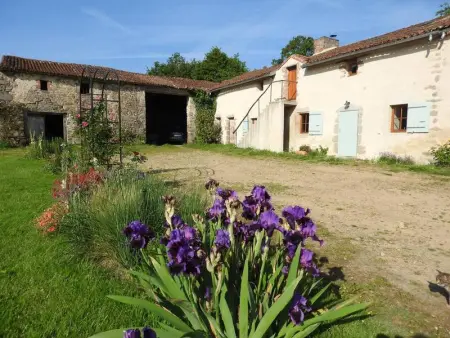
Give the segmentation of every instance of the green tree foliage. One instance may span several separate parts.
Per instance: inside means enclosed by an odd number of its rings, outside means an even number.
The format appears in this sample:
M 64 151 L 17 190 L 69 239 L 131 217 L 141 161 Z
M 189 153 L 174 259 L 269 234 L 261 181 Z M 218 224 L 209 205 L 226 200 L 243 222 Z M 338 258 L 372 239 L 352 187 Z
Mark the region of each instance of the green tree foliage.
M 206 54 L 204 60 L 195 65 L 194 69 L 193 78 L 199 80 L 204 80 L 216 82 L 220 82 L 242 74 L 248 71 L 245 63 L 239 59 L 239 54 L 235 54 L 234 56 L 230 57 L 218 47 L 214 47 Z
M 439 10 L 436 12 L 436 16 L 440 17 L 443 16 L 450 15 L 450 3 L 448 2 L 446 2 L 441 5 Z
M 152 68 L 148 69 L 148 74 L 151 75 L 187 78 L 192 78 L 195 66 L 199 63 L 195 60 L 191 61 L 187 61 L 180 53 L 175 53 L 170 57 L 169 57 L 166 63 L 162 63 L 157 61 L 154 64 Z
M 194 96 L 194 100 L 196 107 L 195 123 L 196 131 L 195 142 L 200 144 L 221 143 L 221 127 L 215 123 L 214 118 L 216 106 L 215 97 L 212 96 L 202 91 L 196 91 Z
M 207 53 L 202 61 L 194 60 L 188 61 L 179 53 L 174 53 L 165 63 L 157 62 L 148 70 L 148 75 L 153 75 L 188 78 L 198 80 L 206 80 L 215 82 L 219 82 L 240 75 L 248 70 L 245 63 L 239 59 L 239 55 L 237 54 L 231 57 L 229 56 L 218 47 L 214 47 Z
M 280 58 L 272 60 L 272 64 L 275 65 L 282 63 L 286 59 L 292 55 L 297 54 L 301 55 L 310 56 L 314 54 L 314 39 L 311 37 L 307 37 L 299 35 L 300 36 L 293 37 L 288 43 L 281 51 Z

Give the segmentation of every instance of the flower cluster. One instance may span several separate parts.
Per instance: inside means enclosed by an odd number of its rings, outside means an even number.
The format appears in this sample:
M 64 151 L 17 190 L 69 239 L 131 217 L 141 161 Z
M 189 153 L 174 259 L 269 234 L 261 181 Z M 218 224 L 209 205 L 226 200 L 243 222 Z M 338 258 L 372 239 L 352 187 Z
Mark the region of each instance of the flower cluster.
M 171 273 L 174 274 L 199 275 L 201 273 L 201 269 L 204 264 L 206 254 L 201 248 L 201 242 L 198 237 L 196 229 L 185 225 L 183 228 L 176 229 L 171 232 L 169 238 L 162 239 L 162 243 L 166 245 L 169 262 L 168 261 L 168 266 Z
M 307 304 L 307 299 L 303 296 L 299 294 L 295 294 L 290 308 L 289 311 L 289 316 L 292 322 L 296 325 L 300 325 L 304 320 L 305 313 L 311 312 L 313 310 Z
M 275 211 L 269 194 L 264 186 L 256 186 L 241 204 L 236 191 L 221 188 L 216 180 L 210 180 L 204 185 L 214 198 L 212 205 L 206 212 L 206 224 L 200 215 L 193 215 L 195 227 L 190 226 L 179 216 L 175 214 L 176 199 L 172 196 L 164 196 L 166 233 L 161 240 L 161 244 L 166 245 L 168 268 L 172 275 L 195 276 L 204 283 L 198 286 L 205 294 L 200 297 L 206 301 L 205 308 L 211 312 L 219 289 L 211 290 L 211 277 L 205 278 L 208 272 L 214 275 L 213 280 L 219 286 L 225 277 L 223 271 L 233 262 L 236 269 L 242 269 L 242 263 L 235 259 L 245 252 L 252 252 L 253 258 L 259 257 L 259 262 L 253 262 L 256 268 L 261 267 L 261 262 L 266 260 L 270 252 L 276 252 L 270 248 L 276 245 L 284 254 L 275 260 L 281 265 L 283 274 L 287 275 L 296 252 L 300 248 L 299 266 L 312 277 L 319 276 L 320 272 L 315 263 L 313 252 L 304 248 L 307 239 L 309 238 L 323 245 L 323 241 L 316 235 L 317 227 L 309 216 L 311 210 L 296 206 L 289 206 L 283 209 L 280 217 Z M 136 221 L 129 224 L 124 232 L 130 239 L 130 246 L 144 248 L 149 239 L 145 236 L 149 228 Z M 303 322 L 306 313 L 311 311 L 304 296 L 295 293 L 292 305 L 289 310 L 289 316 L 292 322 L 297 325 Z M 276 231 L 283 240 L 278 242 L 274 236 Z M 238 212 L 242 206 L 242 212 Z
M 104 175 L 100 172 L 94 169 L 95 168 L 91 168 L 85 173 L 81 173 L 69 172 L 66 180 L 55 180 L 52 191 L 53 197 L 56 199 L 60 199 L 67 200 L 73 193 L 82 191 L 86 191 L 98 184 L 102 183 L 104 179 Z
M 142 334 L 144 335 L 141 335 L 141 330 L 139 329 L 129 329 L 125 331 L 124 332 L 123 338 L 157 338 L 157 336 L 154 330 L 150 329 L 152 328 L 145 327 L 144 329 L 143 327 Z
M 137 220 L 136 220 L 129 223 L 127 227 L 123 231 L 124 235 L 129 239 L 130 246 L 134 249 L 142 249 L 146 248 L 149 241 L 155 237 L 154 233 L 148 226 Z
M 253 220 L 258 217 L 259 214 L 265 211 L 273 210 L 273 207 L 271 203 L 271 197 L 268 193 L 264 186 L 255 186 L 252 191 L 250 195 L 245 197 L 244 201 L 242 203 L 243 210 L 242 217 L 243 217 L 249 220 Z
M 36 220 L 36 224 L 39 229 L 47 233 L 55 232 L 57 229 L 62 219 L 68 212 L 68 210 L 65 204 L 60 202 L 57 202 L 43 212 Z

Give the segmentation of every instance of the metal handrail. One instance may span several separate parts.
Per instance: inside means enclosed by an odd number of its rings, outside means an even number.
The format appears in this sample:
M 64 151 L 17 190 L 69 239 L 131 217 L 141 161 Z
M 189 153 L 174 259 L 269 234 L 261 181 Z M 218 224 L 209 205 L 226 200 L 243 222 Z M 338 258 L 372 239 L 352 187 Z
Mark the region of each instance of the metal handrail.
M 256 104 L 257 102 L 259 105 L 259 102 L 262 97 L 269 89 L 270 88 L 271 90 L 273 83 L 283 82 L 281 83 L 286 82 L 290 83 L 293 82 L 297 83 L 297 81 L 287 80 L 279 80 L 275 81 L 272 81 L 270 84 L 263 92 L 255 101 L 251 106 L 246 114 L 241 120 L 237 127 L 234 129 L 233 133 L 234 135 L 244 121 L 248 116 L 253 108 Z M 272 101 L 272 89 L 270 93 L 271 93 L 269 103 L 273 102 Z M 283 93 L 283 87 L 280 88 L 282 88 L 281 90 Z M 282 93 L 280 98 L 282 98 Z

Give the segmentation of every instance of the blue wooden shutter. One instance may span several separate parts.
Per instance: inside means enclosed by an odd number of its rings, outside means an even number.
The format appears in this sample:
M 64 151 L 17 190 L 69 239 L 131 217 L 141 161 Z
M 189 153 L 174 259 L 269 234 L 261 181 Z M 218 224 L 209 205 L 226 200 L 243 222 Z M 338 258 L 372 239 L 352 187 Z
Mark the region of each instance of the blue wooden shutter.
M 249 132 L 248 131 L 249 123 L 248 118 L 248 116 L 242 123 L 242 127 L 243 133 Z
M 309 113 L 309 135 L 322 135 L 323 131 L 323 122 L 322 113 L 320 112 L 313 112 Z
M 427 133 L 429 130 L 429 125 L 431 105 L 428 103 L 408 103 L 407 120 L 407 133 Z

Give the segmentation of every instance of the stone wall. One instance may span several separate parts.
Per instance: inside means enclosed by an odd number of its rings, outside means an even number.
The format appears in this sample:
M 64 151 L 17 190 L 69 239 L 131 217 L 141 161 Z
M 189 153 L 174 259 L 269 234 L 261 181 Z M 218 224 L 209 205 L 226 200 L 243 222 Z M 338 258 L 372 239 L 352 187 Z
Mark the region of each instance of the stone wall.
M 13 87 L 12 81 L 8 77 L 1 73 L 0 74 L 0 142 L 4 142 L 12 146 L 22 145 L 26 143 L 24 121 L 24 111 L 22 106 L 14 104 L 12 101 L 13 97 L 11 94 Z
M 33 74 L 6 74 L 0 72 L 0 100 L 23 104 L 26 110 L 30 112 L 53 113 L 65 114 L 65 136 L 69 142 L 76 142 L 77 140 L 74 134 L 76 123 L 75 117 L 79 110 L 79 85 L 77 79 L 66 78 Z M 139 86 L 127 85 L 122 85 L 121 90 L 122 129 L 135 135 L 136 137 L 145 138 L 145 120 L 146 116 L 145 97 L 145 88 Z M 112 85 L 108 85 L 104 95 L 109 99 L 118 100 L 117 86 Z M 17 123 L 20 119 L 22 127 L 17 129 L 17 138 L 23 140 L 26 133 L 26 118 L 17 116 Z M 118 102 L 112 102 L 108 104 L 108 111 L 111 116 L 118 119 Z M 90 95 L 82 95 L 82 107 L 90 107 Z M 101 91 L 101 86 L 97 83 L 94 87 L 94 97 L 100 97 Z M 40 80 L 48 81 L 48 90 L 40 90 Z

